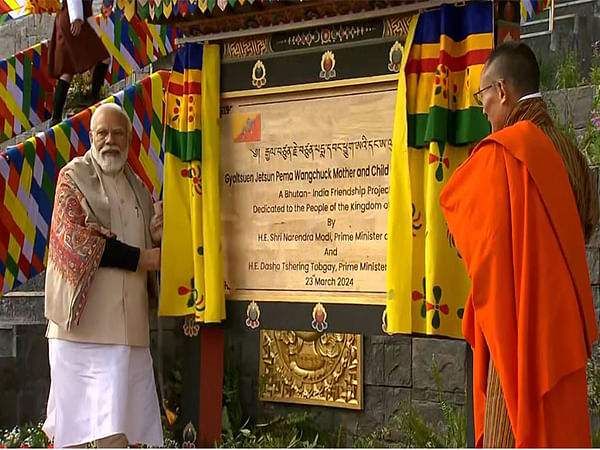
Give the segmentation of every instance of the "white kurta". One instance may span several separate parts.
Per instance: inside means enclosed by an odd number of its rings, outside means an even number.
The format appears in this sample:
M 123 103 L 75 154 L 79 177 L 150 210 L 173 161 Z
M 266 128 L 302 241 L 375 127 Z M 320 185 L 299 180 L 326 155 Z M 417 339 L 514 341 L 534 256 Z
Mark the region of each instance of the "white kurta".
M 156 391 L 150 352 L 147 347 L 80 343 L 57 339 L 49 339 L 49 357 L 51 373 L 51 382 L 46 421 L 43 428 L 50 438 L 55 437 L 54 448 L 81 444 L 119 433 L 124 433 L 130 443 L 141 443 L 153 446 L 163 446 L 163 440 L 159 406 Z

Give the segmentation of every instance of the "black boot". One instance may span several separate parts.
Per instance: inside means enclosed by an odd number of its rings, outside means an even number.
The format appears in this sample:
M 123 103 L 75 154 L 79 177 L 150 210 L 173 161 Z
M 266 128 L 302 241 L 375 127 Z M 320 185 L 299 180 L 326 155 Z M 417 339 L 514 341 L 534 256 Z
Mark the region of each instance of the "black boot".
M 63 112 L 67 96 L 68 91 L 71 83 L 61 79 L 59 79 L 56 85 L 54 92 L 52 116 L 50 123 L 50 127 L 54 126 L 62 121 Z
M 104 83 L 104 81 L 108 67 L 108 64 L 101 62 L 97 63 L 94 69 L 92 77 L 91 96 L 92 105 L 96 103 L 100 100 L 100 91 Z

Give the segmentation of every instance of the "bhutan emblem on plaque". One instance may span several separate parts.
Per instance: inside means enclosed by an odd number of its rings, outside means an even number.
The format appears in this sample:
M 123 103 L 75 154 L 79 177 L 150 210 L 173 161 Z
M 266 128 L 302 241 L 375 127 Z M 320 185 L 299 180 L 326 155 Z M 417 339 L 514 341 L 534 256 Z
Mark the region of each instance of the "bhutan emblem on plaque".
M 391 46 L 389 53 L 389 57 L 388 68 L 390 72 L 399 72 L 399 68 L 402 60 L 404 50 L 402 45 L 397 41 Z
M 334 53 L 330 51 L 327 51 L 323 53 L 321 61 L 321 70 L 319 76 L 324 79 L 328 80 L 336 77 L 335 60 Z
M 245 323 L 247 327 L 254 329 L 260 326 L 260 309 L 258 305 L 254 300 L 248 304 L 247 310 L 247 314 Z
M 252 70 L 252 85 L 258 88 L 263 87 L 266 83 L 266 69 L 264 64 L 261 60 L 257 60 Z
M 328 328 L 328 324 L 326 320 L 327 318 L 327 313 L 325 307 L 321 303 L 317 303 L 314 307 L 312 313 L 313 320 L 311 324 L 312 328 L 319 332 L 323 332 Z

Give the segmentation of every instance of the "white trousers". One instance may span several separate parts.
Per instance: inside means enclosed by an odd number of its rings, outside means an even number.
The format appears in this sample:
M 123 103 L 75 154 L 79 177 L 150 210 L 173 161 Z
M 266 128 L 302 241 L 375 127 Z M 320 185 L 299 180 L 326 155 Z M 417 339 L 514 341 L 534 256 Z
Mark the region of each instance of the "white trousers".
M 131 346 L 82 343 L 49 338 L 49 357 L 51 373 L 51 383 L 47 409 L 47 417 L 43 429 L 54 442 L 54 448 L 77 445 L 119 433 L 125 434 L 129 443 L 138 443 L 153 446 L 163 446 L 163 440 L 159 406 L 152 366 L 152 359 L 148 348 Z

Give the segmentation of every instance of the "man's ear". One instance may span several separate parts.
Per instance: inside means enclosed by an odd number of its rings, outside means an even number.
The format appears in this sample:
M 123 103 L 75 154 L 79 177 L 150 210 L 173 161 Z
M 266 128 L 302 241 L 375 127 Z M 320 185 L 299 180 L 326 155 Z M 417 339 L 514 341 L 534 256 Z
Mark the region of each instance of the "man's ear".
M 89 133 L 90 143 L 94 144 L 93 143 L 93 133 L 90 129 Z
M 499 96 L 500 102 L 501 104 L 505 104 L 508 100 L 508 93 L 504 81 L 499 81 L 497 85 Z

